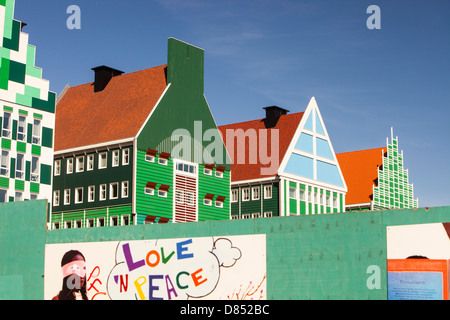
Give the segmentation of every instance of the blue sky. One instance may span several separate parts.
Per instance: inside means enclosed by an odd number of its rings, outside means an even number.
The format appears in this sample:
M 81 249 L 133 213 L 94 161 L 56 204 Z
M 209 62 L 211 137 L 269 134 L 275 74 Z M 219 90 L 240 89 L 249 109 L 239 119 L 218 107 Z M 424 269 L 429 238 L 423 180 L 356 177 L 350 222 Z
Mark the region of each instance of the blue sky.
M 450 205 L 450 125 L 450 0 L 409 1 L 361 0 L 221 0 L 132 0 L 128 1 L 106 0 L 16 0 L 15 18 L 28 24 L 23 31 L 30 35 L 29 43 L 37 46 L 36 66 L 43 68 L 43 78 L 50 80 L 51 90 L 59 94 L 68 83 L 72 86 L 93 81 L 92 66 L 107 65 L 129 73 L 166 63 L 167 39 L 173 37 L 203 48 L 205 52 L 205 95 L 218 125 L 264 117 L 263 107 L 276 104 L 293 112 L 303 112 L 312 96 L 316 98 L 336 152 L 384 147 L 393 127 L 405 159 L 420 207 Z M 81 30 L 70 30 L 65 26 L 69 15 L 66 11 L 69 5 L 78 5 L 81 10 Z M 370 30 L 365 26 L 369 16 L 366 12 L 369 5 L 378 5 L 381 11 L 381 30 Z

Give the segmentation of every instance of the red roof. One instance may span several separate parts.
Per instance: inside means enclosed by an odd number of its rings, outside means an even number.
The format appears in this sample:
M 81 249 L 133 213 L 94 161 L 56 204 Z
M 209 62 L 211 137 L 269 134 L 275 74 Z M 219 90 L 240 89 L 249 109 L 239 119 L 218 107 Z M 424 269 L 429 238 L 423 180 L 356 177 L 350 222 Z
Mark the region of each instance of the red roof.
M 69 88 L 58 103 L 56 108 L 55 133 L 55 151 L 64 150 L 135 137 L 166 88 L 166 80 L 165 71 L 166 65 L 113 77 L 104 90 L 94 93 L 93 82 Z
M 346 195 L 346 205 L 368 203 L 372 201 L 373 187 L 378 176 L 378 167 L 383 164 L 383 155 L 385 151 L 385 148 L 377 148 L 373 149 L 370 149 L 336 154 L 341 170 L 348 188 L 348 191 Z
M 249 164 L 249 154 L 250 150 L 249 139 L 246 139 L 245 150 L 239 150 L 237 140 L 235 138 L 234 146 L 234 150 L 231 150 L 232 145 L 227 145 L 227 129 L 230 135 L 234 130 L 241 129 L 245 132 L 250 129 L 254 129 L 257 138 L 259 142 L 260 129 L 266 129 L 264 119 L 255 120 L 220 126 L 218 128 L 222 134 L 223 140 L 227 148 L 229 155 L 234 155 L 232 160 L 231 169 L 231 182 L 271 177 L 275 176 L 279 166 L 289 146 L 304 113 L 303 112 L 290 114 L 281 115 L 275 127 L 267 129 L 266 135 L 263 135 L 262 138 L 267 137 L 267 152 L 262 152 L 270 158 L 272 153 L 271 130 L 279 130 L 278 161 L 278 165 L 275 169 L 274 173 L 269 175 L 262 175 L 261 168 L 271 168 L 271 163 L 266 164 L 262 164 L 259 154 L 259 149 L 256 150 L 257 154 L 255 156 L 257 164 Z M 241 164 L 238 163 L 238 155 L 243 151 L 245 152 L 245 163 Z M 257 146 L 260 145 L 258 141 Z

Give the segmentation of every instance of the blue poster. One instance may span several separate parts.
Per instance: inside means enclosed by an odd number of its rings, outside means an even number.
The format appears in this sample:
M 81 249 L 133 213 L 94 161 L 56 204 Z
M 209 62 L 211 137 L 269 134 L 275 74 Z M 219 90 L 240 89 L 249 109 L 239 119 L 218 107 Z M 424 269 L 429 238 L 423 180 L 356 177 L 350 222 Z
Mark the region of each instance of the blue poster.
M 388 300 L 443 300 L 443 275 L 439 272 L 388 272 Z

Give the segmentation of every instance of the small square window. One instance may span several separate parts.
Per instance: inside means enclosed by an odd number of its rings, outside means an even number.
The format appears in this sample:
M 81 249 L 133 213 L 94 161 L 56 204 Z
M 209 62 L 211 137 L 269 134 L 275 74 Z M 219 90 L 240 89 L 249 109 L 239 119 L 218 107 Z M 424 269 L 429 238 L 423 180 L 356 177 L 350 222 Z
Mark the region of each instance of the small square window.
M 110 218 L 110 226 L 118 226 L 119 224 L 119 217 L 117 216 L 113 216 L 111 217 Z
M 292 199 L 297 199 L 297 189 L 294 187 L 289 187 L 289 198 Z
M 161 197 L 167 198 L 167 191 L 163 190 L 158 190 L 158 196 Z
M 153 163 L 155 162 L 155 157 L 152 155 L 148 155 L 148 153 L 145 157 L 145 161 Z
M 97 226 L 100 227 L 104 227 L 105 225 L 105 219 L 104 217 L 101 217 L 97 218 Z
M 154 195 L 154 188 L 145 187 L 145 194 L 150 195 Z
M 212 170 L 207 168 L 204 168 L 204 174 L 206 175 L 208 175 L 212 176 Z
M 159 158 L 158 160 L 158 164 L 162 165 L 166 165 L 167 167 L 168 161 L 168 160 L 164 158 Z
M 221 201 L 215 201 L 215 207 L 219 208 L 223 208 L 223 202 Z
M 221 171 L 217 171 L 216 169 L 215 175 L 216 177 L 223 178 L 223 172 Z
M 97 221 L 93 218 L 89 218 L 91 219 L 87 219 L 87 226 L 88 228 L 92 228 L 96 226 L 95 222 Z
M 204 201 L 204 205 L 211 206 L 212 206 L 212 200 L 210 199 L 206 199 L 205 197 Z

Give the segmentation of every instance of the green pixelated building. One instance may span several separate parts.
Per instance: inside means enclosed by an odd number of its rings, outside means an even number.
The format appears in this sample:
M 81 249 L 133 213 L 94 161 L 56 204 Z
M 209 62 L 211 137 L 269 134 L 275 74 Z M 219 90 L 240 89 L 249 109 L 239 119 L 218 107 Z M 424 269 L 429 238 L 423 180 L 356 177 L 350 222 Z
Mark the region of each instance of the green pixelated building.
M 52 196 L 52 169 L 56 95 L 49 90 L 49 81 L 42 79 L 42 69 L 35 67 L 36 48 L 28 43 L 29 35 L 21 31 L 25 24 L 14 19 L 14 0 L 0 0 L 0 112 L 1 134 L 0 183 L 0 202 L 8 202 L 38 199 L 46 199 L 50 201 Z

